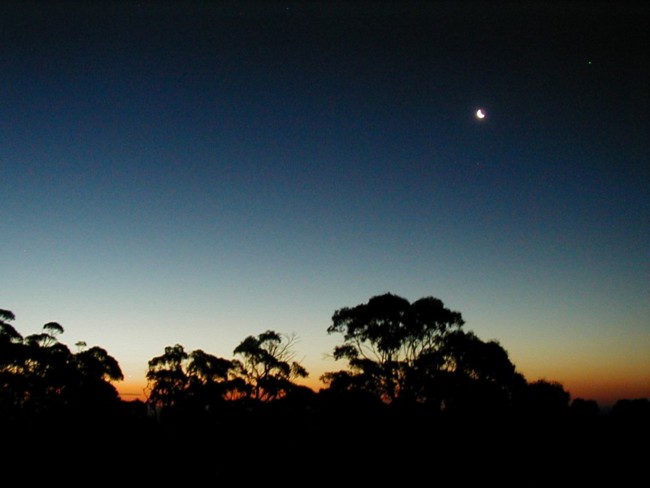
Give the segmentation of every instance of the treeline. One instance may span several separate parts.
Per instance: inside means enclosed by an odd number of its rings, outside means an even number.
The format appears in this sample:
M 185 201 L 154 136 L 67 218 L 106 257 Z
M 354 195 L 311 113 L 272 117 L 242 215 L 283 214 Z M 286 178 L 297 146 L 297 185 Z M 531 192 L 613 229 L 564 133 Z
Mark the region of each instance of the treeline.
M 295 358 L 295 337 L 270 330 L 244 339 L 234 350 L 232 359 L 217 357 L 202 350 L 186 351 L 181 344 L 166 347 L 163 353 L 147 362 L 147 401 L 121 401 L 113 383 L 124 379 L 118 361 L 100 347 L 78 342 L 74 351 L 58 340 L 64 328 L 54 321 L 44 325 L 41 333 L 24 337 L 9 323 L 16 319 L 12 312 L 0 309 L 0 420 L 2 426 L 25 427 L 58 424 L 116 425 L 201 426 L 225 429 L 279 422 L 302 428 L 337 424 L 373 426 L 379 417 L 385 426 L 387 419 L 412 422 L 463 419 L 522 419 L 533 422 L 575 420 L 583 422 L 603 417 L 598 404 L 591 399 L 573 399 L 560 383 L 546 380 L 527 381 L 512 363 L 506 350 L 496 341 L 484 341 L 465 329 L 461 313 L 449 309 L 436 297 L 424 297 L 412 303 L 391 293 L 372 297 L 367 303 L 335 310 L 327 333 L 341 335 L 341 343 L 334 348 L 333 357 L 347 364 L 345 368 L 322 375 L 325 387 L 316 392 L 296 382 L 309 373 Z M 650 417 L 649 399 L 620 400 L 608 415 L 647 421 Z

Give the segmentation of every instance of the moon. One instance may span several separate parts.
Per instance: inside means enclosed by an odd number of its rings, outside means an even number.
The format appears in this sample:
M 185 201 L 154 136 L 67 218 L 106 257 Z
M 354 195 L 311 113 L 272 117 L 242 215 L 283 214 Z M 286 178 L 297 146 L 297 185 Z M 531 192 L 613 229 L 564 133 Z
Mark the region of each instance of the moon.
M 486 114 L 484 110 L 482 109 L 478 109 L 475 114 L 478 119 L 484 119 L 486 116 Z

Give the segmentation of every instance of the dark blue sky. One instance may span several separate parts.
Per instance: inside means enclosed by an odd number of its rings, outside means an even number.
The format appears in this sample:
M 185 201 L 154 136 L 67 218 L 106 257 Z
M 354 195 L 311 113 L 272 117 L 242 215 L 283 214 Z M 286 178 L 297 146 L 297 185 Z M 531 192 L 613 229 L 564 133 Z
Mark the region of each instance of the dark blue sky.
M 106 2 L 81 6 L 74 2 L 4 2 L 0 8 L 0 214 L 4 228 L 0 251 L 0 307 L 16 312 L 18 331 L 29 332 L 54 319 L 64 326 L 70 343 L 81 340 L 104 347 L 118 359 L 132 384 L 144 380 L 145 362 L 175 342 L 228 357 L 241 339 L 269 328 L 301 337 L 299 348 L 312 378 L 344 366 L 323 358 L 339 340 L 326 334 L 332 312 L 389 291 L 413 300 L 432 294 L 459 311 L 482 339 L 498 338 L 527 377 L 561 379 L 574 393 L 604 397 L 617 385 L 621 394 L 650 395 L 649 229 L 648 8 L 641 2 Z M 488 112 L 482 121 L 473 116 L 480 106 Z

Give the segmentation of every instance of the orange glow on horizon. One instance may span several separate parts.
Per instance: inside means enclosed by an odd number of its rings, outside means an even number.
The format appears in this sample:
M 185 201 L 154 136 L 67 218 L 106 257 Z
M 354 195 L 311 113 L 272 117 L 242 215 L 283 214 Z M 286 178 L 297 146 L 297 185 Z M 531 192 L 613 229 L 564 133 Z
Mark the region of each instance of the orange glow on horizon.
M 539 377 L 541 378 L 527 378 L 531 382 L 541 379 L 549 381 L 559 381 L 571 395 L 571 400 L 578 398 L 597 401 L 600 407 L 610 407 L 620 399 L 650 398 L 650 378 L 623 379 L 619 378 L 577 378 L 565 380 Z M 114 384 L 122 400 L 127 401 L 139 400 L 146 401 L 147 397 L 145 392 L 146 382 L 129 381 Z M 300 385 L 308 387 L 317 392 L 325 386 L 320 380 L 307 378 L 301 381 Z
M 145 401 L 147 400 L 146 387 L 146 382 L 142 381 L 127 380 L 122 382 L 114 383 L 114 385 L 117 390 L 120 397 L 123 401 L 131 401 L 136 400 Z M 319 379 L 313 378 L 307 378 L 297 382 L 297 384 L 311 388 L 315 393 L 325 386 Z
M 130 380 L 114 383 L 115 388 L 116 388 L 121 399 L 125 401 L 131 401 L 135 400 L 146 401 L 147 397 L 145 393 L 146 382 L 142 381 L 141 382 Z

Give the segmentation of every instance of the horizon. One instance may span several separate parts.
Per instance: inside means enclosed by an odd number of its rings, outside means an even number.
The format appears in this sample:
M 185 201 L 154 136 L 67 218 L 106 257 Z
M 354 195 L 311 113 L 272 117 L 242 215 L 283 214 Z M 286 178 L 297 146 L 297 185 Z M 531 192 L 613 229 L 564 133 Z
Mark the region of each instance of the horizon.
M 588 381 L 583 385 L 578 384 L 577 389 L 573 389 L 562 381 L 552 377 L 538 377 L 532 378 L 528 376 L 518 368 L 514 362 L 517 371 L 523 374 L 527 382 L 544 381 L 560 384 L 570 395 L 571 402 L 577 399 L 596 401 L 602 413 L 609 411 L 617 401 L 624 400 L 650 399 L 650 392 L 646 391 L 646 386 L 642 381 L 638 384 L 633 383 L 626 385 L 616 381 L 594 389 L 592 384 Z M 138 400 L 146 402 L 149 395 L 148 388 L 149 384 L 144 377 L 147 369 L 145 365 L 141 379 L 130 380 L 111 381 L 123 401 Z M 309 375 L 305 378 L 295 378 L 294 383 L 298 385 L 307 387 L 316 393 L 328 386 L 319 378 L 324 372 L 348 369 L 343 360 L 335 361 L 331 360 L 331 369 L 322 369 L 316 376 L 307 368 Z M 166 345 L 171 346 L 178 344 L 184 347 L 188 353 L 195 349 L 200 349 L 212 355 L 212 351 L 199 347 L 189 349 L 183 344 L 176 343 Z M 300 357 L 299 343 L 301 337 L 295 336 L 296 345 L 293 352 L 296 356 Z M 66 343 L 65 338 L 60 336 L 59 341 L 72 349 L 73 344 Z M 12 325 L 22 334 L 18 324 L 18 316 Z M 235 354 L 228 356 L 223 356 L 224 359 L 237 359 Z M 84 348 L 96 346 L 102 347 L 101 344 L 86 344 Z M 497 337 L 489 339 L 503 345 Z M 467 328 L 465 323 L 464 332 L 472 332 L 471 328 Z M 286 337 L 291 336 L 281 331 L 275 331 Z M 301 365 L 305 366 L 300 360 L 296 359 Z M 32 333 L 40 332 L 40 328 Z M 64 329 L 65 336 L 65 326 L 59 323 Z M 156 356 L 163 353 L 162 349 Z M 114 358 L 119 362 L 120 358 Z M 246 338 L 242 337 L 242 341 Z

